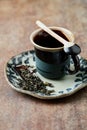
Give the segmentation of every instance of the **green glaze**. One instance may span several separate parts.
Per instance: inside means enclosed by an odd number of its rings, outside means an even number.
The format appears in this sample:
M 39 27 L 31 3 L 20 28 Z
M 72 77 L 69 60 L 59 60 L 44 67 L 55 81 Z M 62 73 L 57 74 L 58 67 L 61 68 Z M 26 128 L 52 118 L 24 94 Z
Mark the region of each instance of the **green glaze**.
M 70 58 L 69 58 L 64 62 L 58 65 L 59 64 L 49 64 L 41 60 L 36 56 L 35 55 L 36 65 L 37 71 L 43 76 L 50 79 L 59 79 L 63 77 L 63 75 L 64 77 L 66 72 L 65 69 L 66 71 L 66 66 L 69 66 L 70 62 Z

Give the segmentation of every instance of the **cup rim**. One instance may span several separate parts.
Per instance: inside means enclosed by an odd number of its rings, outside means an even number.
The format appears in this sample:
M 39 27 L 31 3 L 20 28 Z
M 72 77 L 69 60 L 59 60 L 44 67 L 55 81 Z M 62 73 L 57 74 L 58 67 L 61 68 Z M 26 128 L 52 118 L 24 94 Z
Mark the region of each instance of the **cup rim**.
M 39 45 L 34 42 L 34 40 L 33 40 L 37 33 L 38 33 L 43 29 L 36 29 L 36 30 L 32 32 L 30 36 L 30 40 L 31 42 L 34 46 L 35 47 L 40 50 L 49 51 L 55 51 L 60 50 L 64 48 L 64 45 L 63 47 L 53 48 L 44 47 Z M 53 30 L 58 30 L 62 32 L 69 40 L 70 42 L 74 42 L 74 37 L 73 33 L 69 30 L 65 28 L 61 27 L 51 26 L 53 27 L 48 27 Z

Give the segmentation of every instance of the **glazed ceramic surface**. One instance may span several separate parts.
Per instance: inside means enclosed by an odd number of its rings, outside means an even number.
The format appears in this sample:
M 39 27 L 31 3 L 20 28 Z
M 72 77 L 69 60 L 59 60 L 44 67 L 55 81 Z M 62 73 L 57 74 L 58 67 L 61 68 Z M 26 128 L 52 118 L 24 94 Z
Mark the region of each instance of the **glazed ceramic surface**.
M 32 96 L 42 99 L 52 99 L 59 98 L 71 95 L 81 89 L 85 87 L 86 85 L 87 87 L 87 60 L 86 60 L 83 58 L 79 56 L 80 62 L 80 68 L 79 72 L 73 75 L 70 75 L 66 74 L 65 77 L 60 80 L 52 80 L 45 78 L 38 73 L 37 70 L 35 72 L 36 77 L 39 77 L 45 84 L 45 82 L 50 83 L 51 83 L 53 87 L 47 86 L 46 87 L 47 90 L 52 92 L 48 94 L 49 93 L 43 93 L 43 91 L 36 91 L 24 90 L 22 86 L 21 87 L 20 82 L 23 82 L 23 80 L 21 76 L 17 73 L 15 72 L 17 71 L 14 71 L 13 67 L 22 65 L 27 66 L 33 66 L 32 69 L 36 69 L 35 61 L 35 54 L 33 50 L 29 50 L 31 51 L 22 52 L 24 53 L 18 54 L 18 55 L 11 58 L 6 65 L 5 71 L 5 75 L 8 82 L 11 86 L 14 89 L 19 92 L 31 95 Z M 71 59 L 70 66 L 73 69 L 74 66 L 72 61 Z

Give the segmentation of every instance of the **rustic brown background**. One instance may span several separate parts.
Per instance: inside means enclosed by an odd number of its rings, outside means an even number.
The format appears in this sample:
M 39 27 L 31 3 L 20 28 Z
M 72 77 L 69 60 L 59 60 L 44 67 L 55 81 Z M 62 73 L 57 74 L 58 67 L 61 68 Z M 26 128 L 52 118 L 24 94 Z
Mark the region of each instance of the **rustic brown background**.
M 0 130 L 87 130 L 87 89 L 86 87 L 75 94 L 69 97 L 68 97 L 61 99 L 47 101 L 34 98 L 30 96 L 19 93 L 13 90 L 7 82 L 4 75 L 4 71 L 6 63 L 9 59 L 10 58 L 15 55 L 24 51 L 32 49 L 33 47 L 30 42 L 29 37 L 32 31 L 33 31 L 38 27 L 34 24 L 37 19 L 43 20 L 42 21 L 49 26 L 61 26 L 67 28 L 73 32 L 75 36 L 75 41 L 79 44 L 82 49 L 81 55 L 85 58 L 87 58 L 87 0 L 0 0 Z

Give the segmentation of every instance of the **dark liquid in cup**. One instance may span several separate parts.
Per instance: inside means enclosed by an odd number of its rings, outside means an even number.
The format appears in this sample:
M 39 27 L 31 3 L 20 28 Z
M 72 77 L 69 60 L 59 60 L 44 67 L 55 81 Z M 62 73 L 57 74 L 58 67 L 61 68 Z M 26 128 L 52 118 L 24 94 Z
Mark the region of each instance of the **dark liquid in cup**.
M 63 47 L 63 44 L 54 38 L 44 31 L 41 30 L 37 35 L 37 36 L 34 37 L 34 42 L 39 45 L 43 47 L 54 48 Z M 66 40 L 69 41 L 65 35 L 60 31 L 57 30 L 53 30 L 54 32 Z

